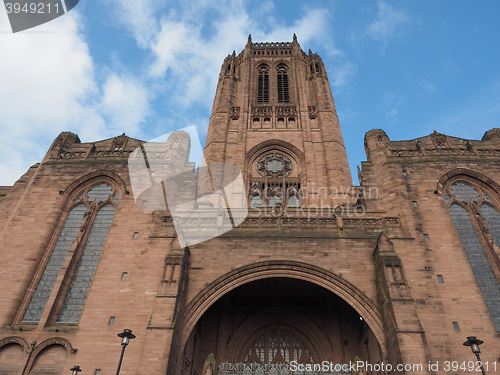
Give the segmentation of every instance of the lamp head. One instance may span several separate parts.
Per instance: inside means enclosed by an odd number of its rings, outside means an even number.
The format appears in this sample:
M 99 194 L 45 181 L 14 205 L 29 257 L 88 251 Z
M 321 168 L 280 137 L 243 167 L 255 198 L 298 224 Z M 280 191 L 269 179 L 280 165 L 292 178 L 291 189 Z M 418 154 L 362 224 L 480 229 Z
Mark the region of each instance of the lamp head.
M 125 345 L 124 346 L 128 345 L 130 340 L 135 338 L 136 337 L 133 333 L 132 335 L 132 330 L 128 329 L 123 329 L 125 330 L 117 335 L 122 338 L 122 340 L 121 345 Z
M 467 336 L 467 341 L 462 344 L 465 346 L 469 346 L 471 347 L 471 351 L 476 354 L 481 352 L 480 351 L 479 345 L 483 344 L 485 342 L 483 341 L 478 339 L 474 336 L 469 336 L 468 338 Z

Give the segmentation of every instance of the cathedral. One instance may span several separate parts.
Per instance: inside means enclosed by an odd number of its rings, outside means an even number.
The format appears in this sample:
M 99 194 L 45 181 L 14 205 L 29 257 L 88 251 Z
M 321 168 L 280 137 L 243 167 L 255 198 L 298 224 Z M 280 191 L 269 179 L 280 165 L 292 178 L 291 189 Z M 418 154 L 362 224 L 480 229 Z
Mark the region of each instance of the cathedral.
M 420 375 L 480 373 L 493 374 L 500 372 L 500 129 L 487 130 L 481 140 L 468 140 L 437 133 L 410 140 L 392 140 L 380 129 L 369 130 L 365 136 L 366 159 L 359 170 L 359 185 L 354 187 L 335 105 L 324 64 L 319 54 L 302 50 L 295 36 L 291 42 L 248 42 L 242 52 L 229 54 L 222 63 L 204 150 L 204 164 L 200 169 L 188 158 L 193 141 L 186 131 L 173 131 L 167 141 L 153 145 L 124 135 L 84 144 L 75 133 L 63 132 L 56 138 L 41 162 L 31 167 L 12 187 L 0 187 L 0 374 L 5 375 L 113 374 L 132 375 L 379 375 L 399 374 Z M 237 189 L 224 189 L 228 181 L 214 182 L 220 174 L 242 182 Z M 225 167 L 209 174 L 203 170 L 215 166 L 234 166 L 230 174 Z M 138 176 L 131 168 L 133 162 L 144 166 Z M 181 175 L 183 179 L 159 177 Z

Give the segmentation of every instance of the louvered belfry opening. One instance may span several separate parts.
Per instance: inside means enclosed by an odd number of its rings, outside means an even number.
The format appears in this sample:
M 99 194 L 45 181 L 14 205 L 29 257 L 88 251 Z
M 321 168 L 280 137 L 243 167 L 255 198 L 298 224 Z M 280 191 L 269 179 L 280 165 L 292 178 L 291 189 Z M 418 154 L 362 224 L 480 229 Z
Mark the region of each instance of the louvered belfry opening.
M 289 101 L 289 95 L 288 74 L 285 66 L 280 66 L 278 67 L 277 78 L 278 103 L 288 103 Z
M 259 69 L 258 84 L 258 103 L 269 103 L 269 75 L 268 68 L 264 66 Z

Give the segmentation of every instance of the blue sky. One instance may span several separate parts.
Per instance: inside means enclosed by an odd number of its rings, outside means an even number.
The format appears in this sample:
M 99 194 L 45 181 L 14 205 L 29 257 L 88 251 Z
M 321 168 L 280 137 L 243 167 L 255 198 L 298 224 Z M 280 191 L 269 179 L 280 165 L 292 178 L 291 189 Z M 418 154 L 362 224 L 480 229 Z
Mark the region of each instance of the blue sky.
M 427 135 L 434 131 L 470 139 L 480 139 L 486 130 L 500 126 L 500 22 L 500 2 L 492 0 L 470 1 L 407 0 L 403 1 L 261 1 L 229 0 L 176 2 L 156 0 L 82 0 L 70 13 L 47 24 L 16 34 L 11 33 L 5 9 L 0 7 L 0 185 L 12 185 L 31 165 L 40 161 L 52 142 L 62 130 L 78 133 L 83 143 L 123 134 L 147 141 L 179 128 L 195 124 L 204 141 L 220 67 L 225 55 L 243 50 L 250 32 L 254 41 L 291 41 L 294 31 L 303 50 L 320 53 L 326 66 L 338 112 L 355 184 L 357 184 L 356 166 L 364 159 L 363 136 L 372 128 L 383 128 L 392 140 L 411 139 Z

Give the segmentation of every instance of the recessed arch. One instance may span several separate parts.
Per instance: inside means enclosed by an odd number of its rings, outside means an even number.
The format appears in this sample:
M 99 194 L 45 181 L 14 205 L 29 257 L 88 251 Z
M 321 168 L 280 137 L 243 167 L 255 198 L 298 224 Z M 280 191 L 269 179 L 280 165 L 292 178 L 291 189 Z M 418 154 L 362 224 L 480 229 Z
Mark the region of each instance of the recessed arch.
M 260 193 L 259 189 L 256 189 L 250 193 L 248 202 L 248 206 L 251 208 L 260 208 L 265 206 L 265 199 L 261 192 Z
M 66 356 L 65 361 L 67 360 L 69 356 L 74 354 L 78 351 L 72 347 L 71 343 L 67 340 L 61 337 L 54 337 L 46 340 L 36 346 L 31 355 L 26 367 L 30 371 L 31 371 L 37 360 L 44 350 L 53 347 L 61 347 L 65 349 Z
M 280 67 L 281 66 L 285 67 L 288 70 L 290 70 L 291 66 L 290 61 L 286 60 L 286 59 L 281 58 L 274 62 L 274 66 L 276 69 Z
M 25 339 L 15 336 L 11 336 L 0 340 L 0 348 L 6 345 L 12 344 L 16 344 L 20 345 L 25 353 L 27 353 L 29 349 L 29 346 Z
M 291 157 L 301 172 L 301 168 L 304 164 L 305 158 L 303 153 L 296 147 L 288 142 L 277 139 L 272 139 L 261 143 L 253 147 L 247 152 L 246 163 L 246 170 L 248 170 L 249 166 L 253 164 L 258 157 L 267 152 L 272 150 L 276 151 L 280 151 Z
M 69 341 L 64 338 L 60 337 L 55 337 L 47 339 L 38 345 L 37 345 L 33 351 L 32 356 L 33 358 L 37 356 L 43 349 L 52 345 L 59 345 L 65 348 L 67 352 L 68 355 L 73 354 L 75 354 L 77 350 L 73 348 L 73 347 Z
M 267 59 L 263 59 L 256 61 L 254 64 L 254 69 L 258 69 L 257 70 L 262 67 L 267 67 L 265 68 L 269 69 L 271 68 L 273 64 L 271 60 Z
M 365 321 L 372 331 L 380 345 L 384 355 L 386 354 L 382 320 L 376 304 L 356 287 L 341 277 L 319 267 L 299 262 L 282 260 L 256 263 L 238 268 L 220 277 L 211 283 L 203 290 L 188 304 L 180 332 L 181 336 L 181 347 L 184 347 L 190 335 L 196 324 L 206 311 L 218 300 L 227 293 L 236 288 L 252 281 L 277 277 L 298 279 L 318 285 L 338 296 L 350 305 Z
M 28 347 L 27 342 L 23 339 L 19 337 L 10 337 L 0 340 L 0 373 L 6 375 L 17 375 L 19 371 L 22 367 L 26 360 L 26 355 L 28 352 Z
M 280 190 L 278 189 L 273 189 L 269 192 L 267 200 L 267 206 L 269 207 L 280 206 L 284 206 L 284 197 Z

